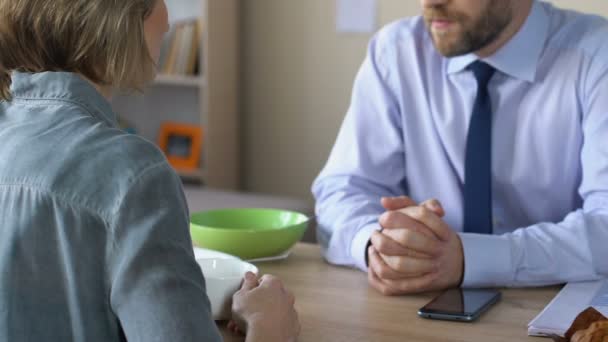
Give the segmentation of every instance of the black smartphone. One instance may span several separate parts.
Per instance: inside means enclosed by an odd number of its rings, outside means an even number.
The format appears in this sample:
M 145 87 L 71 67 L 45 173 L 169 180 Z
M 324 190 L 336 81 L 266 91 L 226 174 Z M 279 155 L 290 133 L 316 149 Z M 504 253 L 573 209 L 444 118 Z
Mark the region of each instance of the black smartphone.
M 444 292 L 419 310 L 418 315 L 425 318 L 466 322 L 471 322 L 477 319 L 481 314 L 487 310 L 494 304 L 500 300 L 502 294 L 498 291 L 489 289 L 451 289 Z

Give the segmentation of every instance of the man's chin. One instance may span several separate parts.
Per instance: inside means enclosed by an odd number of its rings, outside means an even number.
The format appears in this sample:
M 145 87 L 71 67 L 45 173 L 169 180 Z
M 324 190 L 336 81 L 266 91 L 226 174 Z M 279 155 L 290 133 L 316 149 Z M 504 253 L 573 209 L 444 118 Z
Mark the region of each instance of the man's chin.
M 453 42 L 439 41 L 434 38 L 434 45 L 436 49 L 439 53 L 445 57 L 449 58 L 454 57 L 465 55 L 471 52 L 470 50 L 463 46 L 464 45 L 459 43 Z

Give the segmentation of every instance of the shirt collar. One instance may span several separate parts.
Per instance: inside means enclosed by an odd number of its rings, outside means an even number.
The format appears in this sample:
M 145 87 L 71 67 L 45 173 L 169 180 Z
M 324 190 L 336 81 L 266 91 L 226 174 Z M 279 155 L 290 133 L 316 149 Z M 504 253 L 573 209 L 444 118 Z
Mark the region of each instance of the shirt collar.
M 99 93 L 92 84 L 75 73 L 61 72 L 53 72 L 31 73 L 13 72 L 12 79 L 11 92 L 14 99 L 33 99 L 56 100 L 69 102 L 77 105 L 83 108 L 92 116 L 106 123 L 111 127 L 116 127 L 118 126 L 116 117 L 108 100 Z
M 538 1 L 534 1 L 532 7 L 530 14 L 522 27 L 508 43 L 506 44 L 493 55 L 483 60 L 498 70 L 512 77 L 530 82 L 534 82 L 536 78 L 536 74 L 540 57 L 548 34 L 549 26 L 549 19 L 548 15 L 543 7 Z M 464 70 L 469 64 L 479 59 L 473 52 L 466 55 L 449 58 L 447 66 L 447 74 L 457 73 Z

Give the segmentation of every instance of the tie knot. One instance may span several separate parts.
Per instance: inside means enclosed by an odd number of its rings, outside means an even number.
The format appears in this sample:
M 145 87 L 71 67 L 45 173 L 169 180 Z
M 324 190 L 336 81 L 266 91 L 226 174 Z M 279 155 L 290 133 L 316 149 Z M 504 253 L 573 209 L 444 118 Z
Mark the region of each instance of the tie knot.
M 480 88 L 485 88 L 494 74 L 495 72 L 495 68 L 488 64 L 479 60 L 474 62 L 469 65 L 469 69 L 473 72 Z

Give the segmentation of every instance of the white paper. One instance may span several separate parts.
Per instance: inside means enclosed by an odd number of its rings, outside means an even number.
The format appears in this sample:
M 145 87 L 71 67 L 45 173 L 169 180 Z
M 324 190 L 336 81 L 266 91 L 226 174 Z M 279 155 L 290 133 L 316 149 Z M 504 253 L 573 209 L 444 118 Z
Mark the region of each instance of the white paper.
M 544 309 L 540 314 L 529 323 L 528 328 L 528 334 L 532 336 L 544 336 L 552 334 L 563 336 L 574 320 L 579 314 L 590 306 L 592 306 L 604 315 L 608 317 L 608 279 L 596 281 L 573 283 L 568 283 Z
M 377 0 L 337 0 L 337 30 L 341 33 L 371 33 L 375 31 L 377 26 L 378 5 Z

